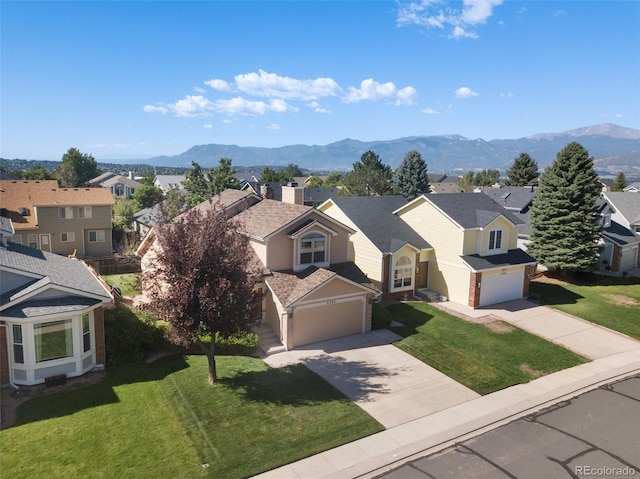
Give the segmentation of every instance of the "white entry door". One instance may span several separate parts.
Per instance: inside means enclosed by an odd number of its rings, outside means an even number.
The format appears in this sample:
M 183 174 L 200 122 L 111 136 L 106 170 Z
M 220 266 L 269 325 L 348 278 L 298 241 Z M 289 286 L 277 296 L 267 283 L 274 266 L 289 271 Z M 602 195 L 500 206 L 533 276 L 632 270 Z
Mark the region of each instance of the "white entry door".
M 40 249 L 44 251 L 51 252 L 50 235 L 51 234 L 41 234 L 39 235 L 40 239 Z

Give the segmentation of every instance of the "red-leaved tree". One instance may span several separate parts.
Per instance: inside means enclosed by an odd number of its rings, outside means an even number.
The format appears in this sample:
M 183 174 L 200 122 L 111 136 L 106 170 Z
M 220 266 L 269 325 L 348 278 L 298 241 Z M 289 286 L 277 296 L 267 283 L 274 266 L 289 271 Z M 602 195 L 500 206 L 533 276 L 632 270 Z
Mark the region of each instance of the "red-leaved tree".
M 152 266 L 143 273 L 143 283 L 149 299 L 149 308 L 170 324 L 169 338 L 173 343 L 185 346 L 197 344 L 207 356 L 209 367 L 209 383 L 213 384 L 217 379 L 215 355 L 215 337 L 218 332 L 222 337 L 247 330 L 257 320 L 252 314 L 252 307 L 255 297 L 253 289 L 261 275 L 254 254 L 245 236 L 238 232 L 237 225 L 219 208 L 212 208 L 204 212 L 199 209 L 192 209 L 179 217 L 175 222 L 161 225 L 156 228 L 156 241 L 149 262 Z M 210 344 L 202 340 L 203 335 L 210 335 L 212 339 Z

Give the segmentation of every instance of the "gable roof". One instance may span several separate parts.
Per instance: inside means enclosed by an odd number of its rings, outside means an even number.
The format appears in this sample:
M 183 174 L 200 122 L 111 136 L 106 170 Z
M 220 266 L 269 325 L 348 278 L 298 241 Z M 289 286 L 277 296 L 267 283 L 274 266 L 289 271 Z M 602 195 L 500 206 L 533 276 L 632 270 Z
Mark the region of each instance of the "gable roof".
M 361 270 L 352 262 L 331 265 L 328 269 L 311 266 L 302 271 L 296 272 L 289 270 L 273 272 L 265 280 L 268 286 L 284 307 L 290 307 L 323 285 L 334 279 L 351 282 L 369 290 L 373 293 L 380 293 L 369 281 Z
M 102 186 L 110 188 L 110 187 L 119 183 L 123 184 L 135 189 L 141 187 L 142 183 L 122 175 L 114 175 L 110 177 L 103 180 L 94 182 Z
M 431 248 L 429 244 L 414 230 L 404 221 L 392 212 L 408 203 L 404 197 L 397 195 L 391 196 L 334 197 L 330 201 L 334 203 L 378 249 L 382 253 L 392 253 L 408 243 L 419 249 Z
M 635 182 L 628 185 L 628 186 L 623 189 L 623 192 L 639 192 L 640 190 L 640 182 Z
M 601 233 L 603 240 L 622 246 L 635 243 L 640 243 L 640 237 L 627 228 L 614 221 L 611 221 L 609 226 L 603 229 Z
M 640 194 L 620 192 L 606 192 L 601 195 L 617 211 L 631 224 L 640 224 Z
M 527 253 L 518 248 L 518 249 L 509 250 L 505 253 L 501 254 L 486 256 L 482 256 L 477 254 L 469 255 L 462 255 L 461 258 L 473 271 L 478 271 L 496 268 L 500 268 L 517 265 L 528 264 L 534 264 L 538 262 L 535 259 Z
M 249 200 L 248 207 L 253 203 L 260 201 L 260 198 L 253 194 L 252 192 L 233 189 L 227 189 L 193 207 L 195 209 L 205 212 L 211 209 L 219 207 L 226 210 L 240 204 L 244 199 Z
M 111 296 L 96 275 L 87 267 L 85 263 L 77 259 L 73 259 L 21 245 L 11 243 L 5 248 L 0 248 L 0 268 L 32 278 L 28 283 L 15 290 L 4 292 L 0 298 L 0 306 L 14 300 L 16 295 L 22 296 L 25 291 L 33 291 L 42 287 L 55 286 L 74 291 L 78 294 L 108 301 L 112 300 Z
M 312 207 L 287 203 L 275 200 L 264 199 L 253 206 L 241 212 L 235 216 L 241 230 L 250 236 L 263 239 L 285 227 L 294 221 L 314 210 Z
M 498 188 L 486 188 L 483 192 L 501 206 L 510 211 L 521 213 L 525 212 L 531 205 L 535 196 L 535 188 L 529 186 L 525 187 L 505 186 Z
M 57 180 L 0 180 L 0 203 L 7 211 L 7 215 L 18 228 L 36 227 L 36 217 L 32 208 L 40 206 L 112 206 L 115 201 L 109 189 L 101 187 L 87 188 L 59 188 Z M 24 207 L 28 209 L 28 215 L 20 215 L 19 210 Z
M 337 188 L 312 188 L 304 187 L 304 201 L 307 202 L 321 203 L 325 201 L 338 195 L 339 189 Z
M 166 193 L 173 188 L 179 189 L 183 189 L 183 183 L 185 179 L 185 175 L 156 175 L 154 179 L 154 184 L 160 188 Z
M 432 204 L 459 226 L 464 229 L 484 228 L 500 216 L 504 217 L 515 225 L 523 223 L 520 219 L 483 193 L 443 193 L 445 194 L 427 195 L 422 195 L 406 205 L 422 201 L 426 201 Z M 405 208 L 403 207 L 395 211 L 396 215 Z

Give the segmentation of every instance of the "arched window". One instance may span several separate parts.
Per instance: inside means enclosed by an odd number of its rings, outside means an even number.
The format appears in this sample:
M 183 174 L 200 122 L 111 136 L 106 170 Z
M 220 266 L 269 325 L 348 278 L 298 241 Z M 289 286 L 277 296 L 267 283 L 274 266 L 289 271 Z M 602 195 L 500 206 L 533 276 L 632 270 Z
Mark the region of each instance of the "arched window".
M 405 255 L 400 257 L 396 262 L 394 266 L 393 273 L 393 288 L 396 289 L 404 288 L 408 288 L 412 286 L 413 278 L 413 263 L 409 257 Z
M 319 263 L 326 263 L 326 239 L 324 235 L 316 232 L 312 232 L 305 235 L 300 238 L 299 261 L 301 265 L 307 265 Z

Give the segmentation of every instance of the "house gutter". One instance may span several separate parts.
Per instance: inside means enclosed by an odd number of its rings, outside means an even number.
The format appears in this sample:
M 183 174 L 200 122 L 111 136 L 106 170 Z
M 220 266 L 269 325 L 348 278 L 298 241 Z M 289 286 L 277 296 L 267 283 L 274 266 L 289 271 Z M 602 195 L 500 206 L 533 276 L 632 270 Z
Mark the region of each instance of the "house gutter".
M 20 389 L 19 386 L 18 386 L 11 381 L 11 375 L 9 372 L 9 385 L 15 389 L 16 391 Z M 5 328 L 6 331 L 7 326 L 6 324 L 0 324 L 0 326 Z M 9 337 L 7 336 L 5 335 L 5 337 Z

